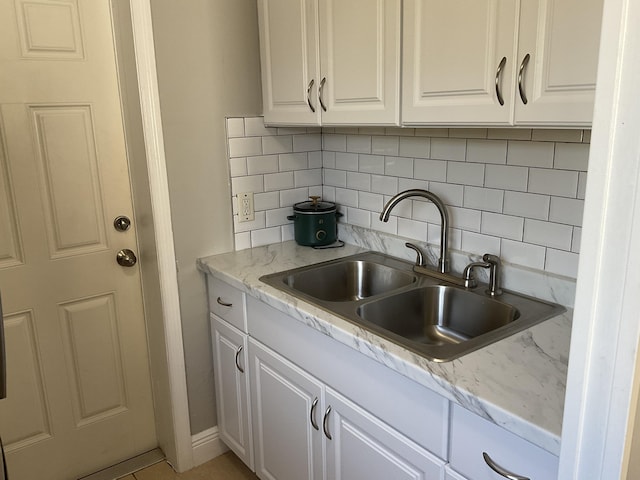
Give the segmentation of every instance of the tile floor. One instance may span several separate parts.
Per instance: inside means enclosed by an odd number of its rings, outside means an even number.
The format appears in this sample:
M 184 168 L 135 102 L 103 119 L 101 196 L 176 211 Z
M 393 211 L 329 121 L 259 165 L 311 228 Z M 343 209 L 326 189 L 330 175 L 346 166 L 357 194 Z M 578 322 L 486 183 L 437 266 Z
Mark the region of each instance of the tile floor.
M 121 478 L 120 480 L 256 480 L 258 479 L 232 452 L 228 452 L 200 466 L 186 472 L 179 474 L 174 471 L 166 462 L 161 462 L 134 473 Z

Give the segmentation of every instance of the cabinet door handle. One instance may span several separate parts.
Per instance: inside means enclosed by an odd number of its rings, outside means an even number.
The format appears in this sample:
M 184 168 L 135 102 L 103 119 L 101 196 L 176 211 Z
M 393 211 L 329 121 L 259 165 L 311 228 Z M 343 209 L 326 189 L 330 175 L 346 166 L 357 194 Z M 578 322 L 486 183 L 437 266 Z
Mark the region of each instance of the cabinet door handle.
M 520 476 L 505 469 L 493 461 L 489 455 L 485 452 L 483 452 L 483 457 L 486 464 L 494 471 L 505 478 L 512 480 L 530 480 L 529 477 Z
M 320 83 L 318 95 L 319 101 L 323 111 L 327 112 L 327 109 L 324 103 L 323 98 L 323 92 L 324 86 L 326 82 L 326 77 L 323 77 L 323 78 Z
M 497 68 L 495 79 L 495 85 L 496 95 L 499 102 L 501 106 L 504 105 L 504 101 L 500 87 L 500 81 L 503 70 L 507 60 L 506 57 L 503 57 L 499 64 Z
M 227 303 L 222 300 L 221 297 L 217 297 L 217 300 L 216 300 L 219 305 L 227 307 L 231 307 L 234 305 L 231 303 Z
M 244 373 L 244 370 L 239 363 L 239 357 L 243 350 L 243 346 L 241 344 L 237 349 L 235 357 L 235 361 L 237 369 L 242 373 Z
M 528 98 L 527 100 L 526 94 L 524 90 L 523 79 L 524 72 L 529 62 L 530 58 L 530 54 L 526 54 L 522 61 L 520 65 L 518 76 L 518 84 L 519 94 L 522 101 L 525 106 L 528 102 Z
M 328 424 L 329 414 L 331 413 L 332 407 L 328 406 L 325 412 L 323 419 L 323 431 L 328 440 L 332 440 L 332 437 L 328 430 Z
M 319 426 L 315 420 L 315 413 L 319 400 L 316 396 L 311 406 L 310 413 L 310 422 L 312 426 L 315 430 L 319 430 Z
M 312 104 L 311 102 L 310 93 L 315 81 L 312 78 L 308 85 L 307 92 L 307 100 L 309 107 L 314 114 L 316 110 L 315 108 Z

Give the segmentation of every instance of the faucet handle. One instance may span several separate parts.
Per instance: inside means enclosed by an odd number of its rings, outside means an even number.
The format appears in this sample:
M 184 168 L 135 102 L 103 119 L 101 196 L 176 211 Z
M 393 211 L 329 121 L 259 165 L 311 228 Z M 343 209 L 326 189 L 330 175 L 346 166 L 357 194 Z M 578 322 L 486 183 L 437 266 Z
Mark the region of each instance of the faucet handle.
M 416 266 L 425 266 L 426 264 L 425 258 L 423 253 L 421 249 L 413 243 L 407 242 L 406 241 L 405 246 L 415 251 L 417 255 L 415 263 Z

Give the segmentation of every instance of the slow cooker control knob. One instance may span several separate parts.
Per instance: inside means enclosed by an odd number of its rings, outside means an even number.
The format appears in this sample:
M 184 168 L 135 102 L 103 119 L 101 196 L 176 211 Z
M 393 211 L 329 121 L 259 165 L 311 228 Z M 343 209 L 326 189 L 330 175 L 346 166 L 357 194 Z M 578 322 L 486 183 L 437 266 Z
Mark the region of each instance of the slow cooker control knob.
M 321 241 L 325 239 L 327 235 L 326 231 L 324 230 L 318 230 L 315 235 L 317 240 Z

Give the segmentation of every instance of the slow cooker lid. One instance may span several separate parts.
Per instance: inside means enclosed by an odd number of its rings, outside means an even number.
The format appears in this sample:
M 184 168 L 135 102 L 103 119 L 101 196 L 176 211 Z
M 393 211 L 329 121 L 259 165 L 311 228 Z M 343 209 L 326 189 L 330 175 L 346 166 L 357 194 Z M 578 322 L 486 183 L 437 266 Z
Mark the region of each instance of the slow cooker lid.
M 321 201 L 321 197 L 317 196 L 311 196 L 309 201 L 301 202 L 294 204 L 294 212 L 302 212 L 300 213 L 309 212 L 317 213 L 326 212 L 331 212 L 336 210 L 336 204 L 332 202 Z

